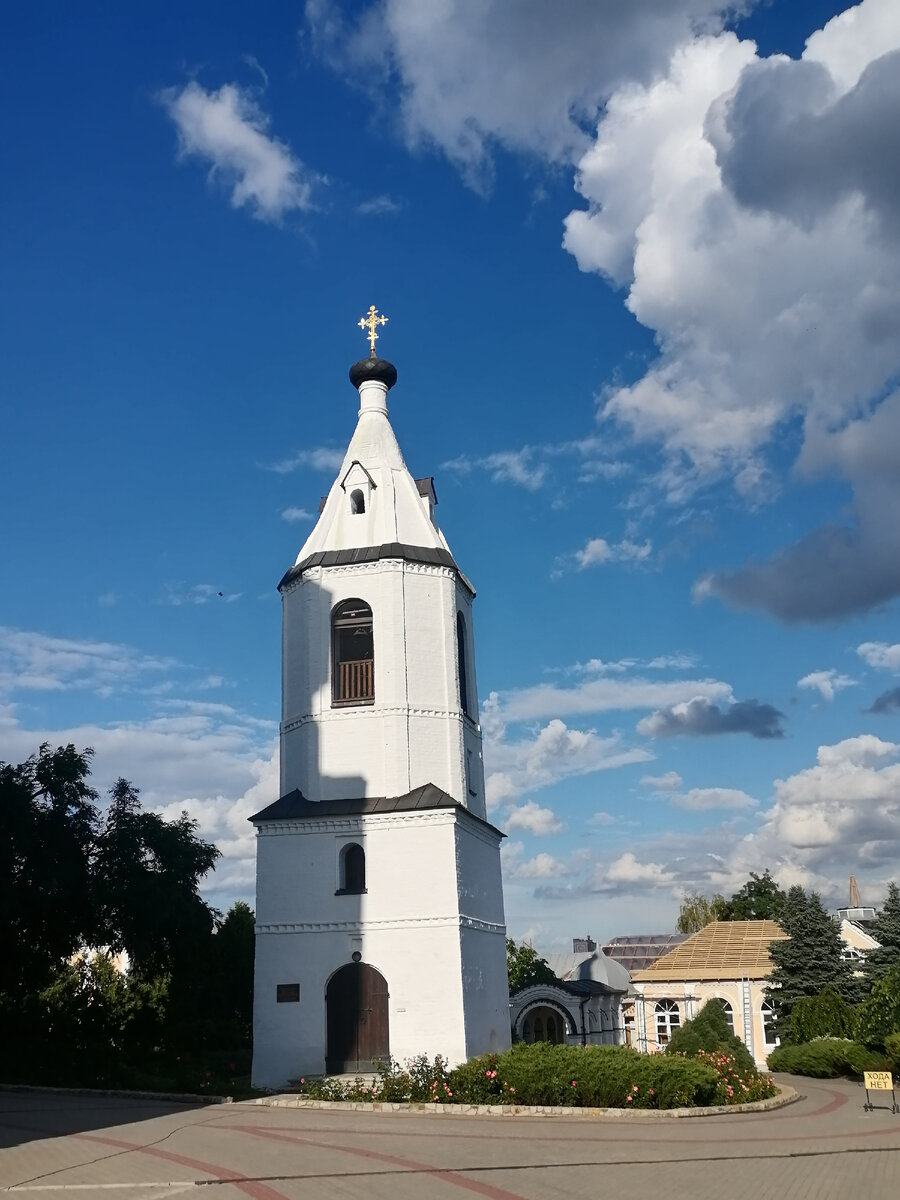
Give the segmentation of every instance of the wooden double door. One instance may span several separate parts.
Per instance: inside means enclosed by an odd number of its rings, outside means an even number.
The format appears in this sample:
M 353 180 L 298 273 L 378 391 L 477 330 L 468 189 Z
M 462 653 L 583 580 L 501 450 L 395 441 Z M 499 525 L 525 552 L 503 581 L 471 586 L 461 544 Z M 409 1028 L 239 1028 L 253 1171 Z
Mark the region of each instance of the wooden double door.
M 387 982 L 377 970 L 368 964 L 357 962 L 342 967 L 331 977 L 326 990 L 326 1016 L 327 1036 L 326 1067 L 327 1073 L 338 1074 L 372 1070 L 375 1059 L 386 1060 L 389 1056 L 388 991 Z

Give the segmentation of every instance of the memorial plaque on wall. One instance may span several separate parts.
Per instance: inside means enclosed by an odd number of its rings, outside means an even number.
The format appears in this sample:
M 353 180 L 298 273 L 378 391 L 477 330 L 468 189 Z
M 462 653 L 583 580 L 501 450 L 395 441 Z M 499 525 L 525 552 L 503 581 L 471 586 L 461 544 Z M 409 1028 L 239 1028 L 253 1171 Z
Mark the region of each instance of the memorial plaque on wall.
M 276 1001 L 280 1003 L 300 1002 L 300 987 L 299 983 L 276 984 Z

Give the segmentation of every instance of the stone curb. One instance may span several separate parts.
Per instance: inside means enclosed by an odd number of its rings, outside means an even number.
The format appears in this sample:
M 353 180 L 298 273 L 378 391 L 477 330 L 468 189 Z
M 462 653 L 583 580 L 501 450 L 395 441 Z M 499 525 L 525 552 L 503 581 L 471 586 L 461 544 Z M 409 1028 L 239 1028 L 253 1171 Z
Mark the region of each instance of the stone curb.
M 768 1111 L 786 1106 L 803 1098 L 793 1087 L 782 1086 L 777 1096 L 758 1101 L 734 1105 L 667 1109 L 641 1109 L 506 1105 L 473 1105 L 418 1102 L 390 1102 L 330 1101 L 308 1099 L 294 1095 L 281 1095 L 251 1099 L 248 1103 L 272 1107 L 391 1113 L 420 1113 L 450 1116 L 526 1116 L 579 1118 L 584 1119 L 677 1119 Z
M 188 1104 L 221 1104 L 233 1102 L 231 1097 L 185 1093 L 177 1093 L 131 1090 L 74 1088 L 10 1084 L 0 1084 L 0 1092 L 21 1092 L 41 1094 L 104 1097 L 114 1097 L 155 1100 Z

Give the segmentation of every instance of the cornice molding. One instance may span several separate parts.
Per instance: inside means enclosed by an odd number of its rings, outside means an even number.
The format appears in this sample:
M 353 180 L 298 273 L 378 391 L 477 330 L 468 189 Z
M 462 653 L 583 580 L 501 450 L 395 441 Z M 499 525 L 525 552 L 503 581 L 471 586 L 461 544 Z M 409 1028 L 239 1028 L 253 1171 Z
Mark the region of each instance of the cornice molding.
M 429 928 L 467 928 L 505 936 L 506 928 L 504 924 L 486 921 L 462 914 L 424 917 L 358 921 L 257 923 L 255 929 L 257 934 L 341 933 L 361 933 L 385 930 Z
M 309 713 L 293 717 L 281 723 L 280 732 L 285 734 L 306 724 L 357 720 L 361 718 L 370 719 L 377 716 L 395 716 L 440 719 L 450 720 L 459 725 L 468 728 L 480 736 L 482 727 L 470 718 L 464 716 L 459 709 L 423 708 L 401 705 L 379 705 L 376 700 L 375 704 L 359 705 L 324 709 L 318 713 Z

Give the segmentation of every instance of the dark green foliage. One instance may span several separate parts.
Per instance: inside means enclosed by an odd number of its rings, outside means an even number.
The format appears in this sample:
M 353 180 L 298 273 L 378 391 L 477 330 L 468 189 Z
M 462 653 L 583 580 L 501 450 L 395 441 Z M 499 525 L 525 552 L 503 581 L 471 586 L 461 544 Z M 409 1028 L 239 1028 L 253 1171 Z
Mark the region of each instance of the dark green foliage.
M 710 1053 L 717 1052 L 731 1055 L 742 1070 L 755 1070 L 754 1060 L 743 1041 L 733 1034 L 721 1002 L 714 998 L 707 1002 L 696 1016 L 675 1031 L 665 1049 L 665 1054 L 695 1057 L 702 1051 Z
M 508 981 L 510 995 L 536 984 L 557 983 L 558 980 L 544 958 L 539 957 L 532 947 L 524 943 L 518 944 L 508 938 L 506 943 L 507 951 Z
M 704 1061 L 677 1056 L 649 1055 L 621 1046 L 571 1046 L 543 1043 L 521 1044 L 502 1054 L 487 1054 L 448 1071 L 444 1060 L 414 1059 L 403 1068 L 394 1063 L 384 1065 L 373 1085 L 362 1078 L 349 1085 L 337 1079 L 297 1081 L 305 1094 L 322 1099 L 433 1102 L 448 1104 L 540 1105 L 581 1107 L 666 1108 L 729 1104 L 775 1094 L 769 1077 L 758 1075 L 754 1068 L 740 1073 L 732 1059 L 719 1056 Z
M 801 997 L 794 1003 L 789 1024 L 789 1038 L 792 1043 L 802 1043 L 825 1037 L 852 1039 L 857 1035 L 857 1011 L 850 1005 L 829 984 L 815 997 Z
M 103 826 L 95 840 L 93 860 L 97 910 L 94 943 L 127 950 L 136 969 L 149 975 L 165 972 L 179 973 L 195 961 L 198 953 L 212 932 L 214 915 L 199 895 L 199 881 L 214 866 L 220 851 L 197 836 L 197 823 L 183 813 L 173 822 L 141 809 L 138 790 L 121 777 L 112 788 Z
M 0 988 L 0 1078 L 12 1082 L 131 1086 L 202 1087 L 204 1081 L 236 1074 L 249 1046 L 252 998 L 253 913 L 238 903 L 223 921 L 200 897 L 198 884 L 220 854 L 197 835 L 197 825 L 185 813 L 172 822 L 141 810 L 137 789 L 121 778 L 111 790 L 109 808 L 101 818 L 95 791 L 87 784 L 92 751 L 44 747 L 22 765 L 0 764 L 0 957 L 4 965 Z M 107 953 L 89 953 L 94 948 L 127 949 L 131 966 L 126 977 L 117 973 Z
M 727 903 L 721 894 L 714 894 L 711 898 L 699 893 L 687 894 L 681 904 L 676 924 L 678 931 L 685 934 L 695 933 L 710 923 L 724 919 L 727 908 Z
M 780 924 L 789 937 L 772 943 L 770 949 L 773 967 L 769 980 L 768 996 L 774 1007 L 779 1034 L 784 1038 L 789 1036 L 791 1014 L 797 1001 L 804 997 L 816 997 L 828 986 L 847 1003 L 852 1003 L 858 998 L 859 986 L 853 976 L 850 964 L 842 958 L 842 944 L 838 928 L 826 911 L 816 892 L 808 896 L 800 886 L 794 886 L 789 890 L 780 918 Z
M 858 1009 L 857 1037 L 866 1045 L 879 1048 L 885 1046 L 888 1037 L 892 1034 L 900 1031 L 900 966 L 887 971 L 873 986 L 870 994 Z
M 889 970 L 900 968 L 900 890 L 892 880 L 888 886 L 887 896 L 875 922 L 868 932 L 880 943 L 880 947 L 869 952 L 866 956 L 863 968 L 867 982 L 872 984 L 883 978 Z
M 87 783 L 92 750 L 79 752 L 71 745 L 53 751 L 44 743 L 37 754 L 18 766 L 0 762 L 0 960 L 3 965 L 3 992 L 21 999 L 48 986 L 60 963 L 95 935 L 95 919 L 93 857 L 98 827 L 97 793 Z
M 768 1070 L 822 1078 L 844 1076 L 857 1077 L 867 1070 L 888 1070 L 888 1062 L 885 1056 L 853 1041 L 831 1038 L 825 1038 L 799 1045 L 785 1045 L 776 1048 L 768 1055 Z
M 900 1074 L 900 1032 L 889 1034 L 885 1041 L 885 1054 L 891 1064 L 894 1074 Z
M 716 919 L 725 920 L 752 920 L 768 919 L 779 921 L 786 901 L 786 895 L 777 885 L 768 869 L 761 875 L 751 871 L 748 881 L 726 902 L 723 914 Z

